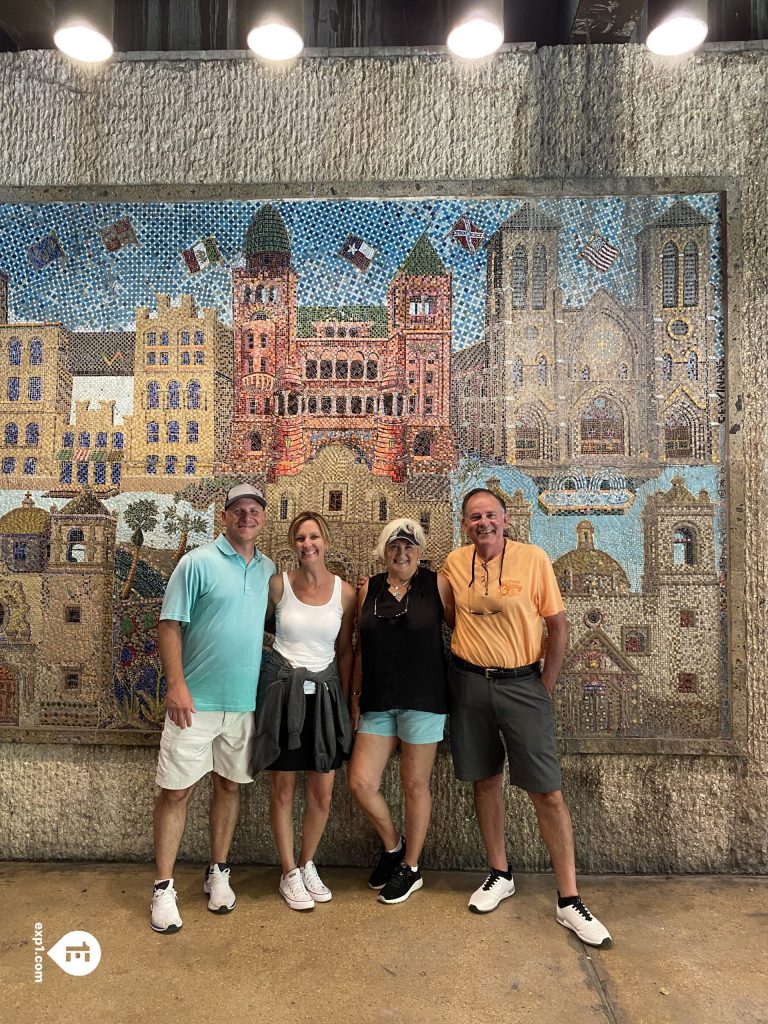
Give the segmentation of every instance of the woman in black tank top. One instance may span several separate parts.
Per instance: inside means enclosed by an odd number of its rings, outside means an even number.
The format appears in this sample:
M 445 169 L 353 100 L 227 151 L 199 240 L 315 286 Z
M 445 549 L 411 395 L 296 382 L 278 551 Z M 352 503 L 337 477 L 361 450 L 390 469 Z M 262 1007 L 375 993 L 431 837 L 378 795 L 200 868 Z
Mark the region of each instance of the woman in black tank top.
M 379 900 L 386 903 L 400 903 L 423 884 L 418 864 L 431 812 L 430 778 L 438 742 L 442 737 L 448 701 L 442 626 L 444 618 L 451 618 L 453 604 L 450 585 L 433 571 L 419 565 L 426 542 L 421 526 L 412 519 L 397 519 L 384 527 L 374 554 L 386 563 L 387 571 L 371 577 L 358 593 L 358 623 L 360 635 L 353 672 L 351 714 L 357 734 L 349 770 L 349 784 L 354 797 L 382 840 L 383 847 L 368 883 L 380 891 Z M 405 835 L 396 829 L 380 788 L 383 771 L 399 743 L 405 810 Z

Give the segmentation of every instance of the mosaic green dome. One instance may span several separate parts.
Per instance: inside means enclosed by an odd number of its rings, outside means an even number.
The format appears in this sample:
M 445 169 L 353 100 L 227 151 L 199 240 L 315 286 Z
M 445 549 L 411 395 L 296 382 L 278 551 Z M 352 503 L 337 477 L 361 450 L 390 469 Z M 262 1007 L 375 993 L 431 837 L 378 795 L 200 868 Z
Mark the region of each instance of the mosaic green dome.
M 257 211 L 253 218 L 245 236 L 244 253 L 246 257 L 252 256 L 263 253 L 290 255 L 290 242 L 287 230 L 283 219 L 273 206 L 266 204 Z

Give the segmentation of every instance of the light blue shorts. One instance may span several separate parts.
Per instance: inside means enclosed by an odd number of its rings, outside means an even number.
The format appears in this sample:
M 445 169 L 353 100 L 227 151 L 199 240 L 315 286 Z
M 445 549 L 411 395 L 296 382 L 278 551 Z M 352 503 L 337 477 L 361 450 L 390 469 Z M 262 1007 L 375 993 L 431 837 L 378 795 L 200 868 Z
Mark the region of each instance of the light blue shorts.
M 443 714 L 404 709 L 392 709 L 392 710 L 364 712 L 361 716 L 358 732 L 387 737 L 397 737 L 404 742 L 414 745 L 436 743 L 442 740 L 447 716 Z

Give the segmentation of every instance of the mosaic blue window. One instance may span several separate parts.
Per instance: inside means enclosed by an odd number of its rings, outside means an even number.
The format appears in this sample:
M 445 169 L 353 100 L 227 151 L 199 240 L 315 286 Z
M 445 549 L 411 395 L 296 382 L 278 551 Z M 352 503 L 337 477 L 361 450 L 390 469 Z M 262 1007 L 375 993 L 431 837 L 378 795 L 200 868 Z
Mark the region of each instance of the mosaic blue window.
M 176 456 L 170 455 L 166 456 L 165 465 L 165 475 L 175 475 L 177 470 L 177 465 L 178 461 Z
M 169 345 L 169 333 L 166 331 L 162 331 L 160 335 L 160 344 L 165 346 Z
M 205 354 L 203 350 L 199 350 L 194 352 L 194 361 L 195 365 L 203 365 L 205 361 Z
M 191 361 L 190 357 L 190 353 L 187 351 L 182 351 L 181 356 L 181 360 L 180 358 L 181 365 L 190 365 Z
M 146 362 L 148 366 L 152 366 L 156 365 L 156 352 L 147 352 Z
M 526 308 L 528 287 L 528 259 L 526 251 L 523 246 L 517 246 L 513 251 L 511 259 L 512 283 L 512 307 L 518 309 Z
M 101 449 L 105 449 L 107 446 L 107 432 L 103 431 L 99 431 L 96 435 L 96 448 Z
M 59 482 L 69 484 L 72 482 L 72 461 L 64 461 L 60 463 Z
M 111 466 L 111 483 L 114 485 L 119 485 L 121 481 L 121 463 L 113 463 Z
M 196 469 L 197 461 L 195 456 L 187 455 L 185 460 L 185 464 L 184 471 L 185 475 L 196 475 Z
M 15 540 L 13 543 L 13 559 L 17 562 L 23 562 L 26 560 L 27 548 L 27 544 L 25 541 Z
M 106 463 L 95 463 L 94 466 L 93 482 L 97 485 L 102 485 L 106 483 Z
M 156 345 L 156 332 L 148 332 L 146 335 L 146 343 L 148 346 L 152 346 Z
M 18 377 L 8 377 L 7 393 L 8 401 L 17 401 L 19 398 L 19 386 L 20 382 Z
M 190 409 L 198 409 L 200 406 L 200 399 L 201 387 L 199 381 L 190 381 L 187 388 L 187 407 Z M 179 406 L 171 406 L 175 408 Z
M 28 457 L 24 459 L 23 472 L 26 475 L 34 475 L 36 472 L 36 468 L 37 460 L 33 457 Z
M 88 462 L 77 462 L 77 483 L 81 485 L 87 485 L 89 479 L 88 466 Z
M 173 409 L 178 409 L 180 406 L 180 387 L 179 382 L 174 380 L 174 381 L 169 382 L 167 390 L 168 398 L 168 408 Z
M 34 338 L 30 340 L 29 349 L 29 360 L 31 365 L 41 365 L 43 360 L 43 351 L 41 338 Z
M 190 331 L 182 331 L 180 334 L 180 341 L 182 345 L 190 345 Z
M 194 444 L 198 442 L 199 436 L 198 425 L 197 421 L 189 421 L 187 425 L 187 443 Z
M 670 381 L 672 377 L 672 370 L 673 362 L 671 354 L 665 352 L 662 357 L 662 376 L 665 381 Z
M 196 330 L 194 334 L 194 344 L 198 346 L 204 344 L 204 332 L 200 330 Z
M 146 457 L 145 467 L 147 475 L 155 475 L 157 472 L 159 457 L 155 455 L 151 455 Z
M 154 381 L 150 381 L 147 386 L 147 408 L 151 409 L 155 408 L 159 408 L 159 384 Z
M 39 444 L 39 425 L 35 423 L 29 423 L 26 428 L 26 445 L 29 447 L 37 447 Z
M 9 457 L 5 457 L 2 461 L 2 473 L 5 475 L 12 474 L 15 470 L 16 461 L 15 458 Z
M 547 259 L 545 247 L 539 243 L 534 249 L 532 265 L 532 308 L 537 309 L 544 309 L 546 304 L 547 280 Z
M 695 352 L 691 351 L 689 354 L 687 362 L 687 374 L 689 381 L 697 381 L 699 376 L 698 371 L 698 358 Z
M 692 240 L 685 245 L 683 252 L 683 305 L 687 307 L 694 307 L 698 305 L 698 267 L 699 259 L 697 246 Z
M 168 422 L 167 427 L 167 443 L 179 443 L 179 425 L 178 421 L 173 420 Z
M 662 254 L 662 306 L 669 308 L 677 307 L 678 302 L 679 274 L 678 257 L 679 253 L 676 245 L 670 241 L 664 247 Z
M 169 353 L 165 352 L 160 352 L 160 364 L 165 366 L 169 365 Z
M 112 438 L 112 447 L 117 450 L 122 450 L 124 447 L 124 435 L 122 431 L 118 431 L 113 433 Z
M 147 423 L 147 443 L 150 444 L 159 443 L 159 424 L 155 421 L 151 421 Z
M 28 395 L 30 401 L 39 401 L 42 397 L 41 378 L 38 376 L 34 376 L 29 378 Z
M 65 431 L 62 436 L 62 444 L 63 448 L 70 449 L 74 447 L 74 432 L 69 431 Z
M 89 448 L 91 440 L 90 433 L 86 431 L 80 431 L 78 438 L 78 446 L 81 448 Z
M 21 364 L 21 340 L 15 337 L 10 339 L 8 346 L 8 354 L 9 364 L 13 366 L 17 366 Z
M 6 446 L 14 446 L 18 444 L 18 428 L 17 424 L 13 422 L 9 422 L 5 427 L 4 438 L 4 442 Z

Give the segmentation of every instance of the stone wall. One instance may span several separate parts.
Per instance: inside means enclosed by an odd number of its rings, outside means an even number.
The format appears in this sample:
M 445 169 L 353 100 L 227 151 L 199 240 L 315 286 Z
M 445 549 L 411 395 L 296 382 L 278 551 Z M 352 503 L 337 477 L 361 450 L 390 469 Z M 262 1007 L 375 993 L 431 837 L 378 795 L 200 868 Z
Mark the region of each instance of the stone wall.
M 768 142 L 765 102 L 768 56 L 764 49 L 708 50 L 671 64 L 633 46 L 508 51 L 483 66 L 460 66 L 441 56 L 308 58 L 287 71 L 263 68 L 251 60 L 117 60 L 105 68 L 84 71 L 51 52 L 0 57 L 0 86 L 5 144 L 0 159 L 0 200 L 132 198 L 293 197 L 313 195 L 553 195 L 553 180 L 565 194 L 621 194 L 633 179 L 653 179 L 653 192 L 724 188 L 728 196 L 728 343 L 738 354 L 744 380 L 730 380 L 731 430 L 740 431 L 729 468 L 731 525 L 745 545 L 744 563 L 730 562 L 730 591 L 744 595 L 731 611 L 742 623 L 744 645 L 732 641 L 731 667 L 738 684 L 733 753 L 566 753 L 563 782 L 575 818 L 579 867 L 592 871 L 759 871 L 768 868 L 768 699 L 766 695 L 765 594 L 768 394 L 767 184 Z M 154 747 L 4 743 L 0 748 L 3 857 L 30 859 L 148 859 L 151 854 L 151 805 Z M 484 862 L 467 787 L 453 782 L 448 756 L 442 751 L 435 771 L 435 817 L 424 860 L 431 866 L 477 868 Z M 340 781 L 322 855 L 324 863 L 365 863 L 374 845 L 367 829 L 350 806 Z M 266 785 L 261 779 L 248 791 L 233 859 L 267 861 L 275 858 L 266 823 Z M 509 856 L 519 868 L 540 869 L 547 863 L 525 798 L 510 794 Z M 197 795 L 182 855 L 198 861 L 206 856 L 206 801 Z

